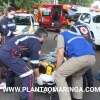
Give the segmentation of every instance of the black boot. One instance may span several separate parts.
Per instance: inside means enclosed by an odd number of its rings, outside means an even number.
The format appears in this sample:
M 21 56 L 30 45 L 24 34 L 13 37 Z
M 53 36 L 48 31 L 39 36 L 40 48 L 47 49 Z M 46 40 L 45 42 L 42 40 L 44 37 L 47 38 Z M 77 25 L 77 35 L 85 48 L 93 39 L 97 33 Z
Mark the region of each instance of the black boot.
M 83 100 L 81 99 L 77 99 L 73 98 L 72 100 Z
M 20 98 L 20 100 L 29 100 L 26 98 Z

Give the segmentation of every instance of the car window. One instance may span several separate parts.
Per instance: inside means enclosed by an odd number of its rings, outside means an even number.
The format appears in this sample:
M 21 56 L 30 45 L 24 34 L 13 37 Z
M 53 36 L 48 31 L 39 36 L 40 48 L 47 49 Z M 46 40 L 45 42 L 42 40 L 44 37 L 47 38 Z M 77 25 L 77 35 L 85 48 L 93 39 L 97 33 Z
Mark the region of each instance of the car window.
M 61 6 L 54 6 L 52 10 L 52 13 L 56 13 L 61 14 Z
M 86 23 L 90 23 L 91 19 L 90 14 L 86 13 L 85 13 L 81 15 L 80 20 Z
M 45 16 L 49 16 L 50 15 L 50 11 L 46 10 L 44 11 L 43 11 L 42 15 Z
M 15 19 L 16 25 L 31 25 L 30 18 L 29 16 L 15 16 Z
M 93 20 L 94 23 L 100 23 L 100 15 L 98 15 L 94 17 Z

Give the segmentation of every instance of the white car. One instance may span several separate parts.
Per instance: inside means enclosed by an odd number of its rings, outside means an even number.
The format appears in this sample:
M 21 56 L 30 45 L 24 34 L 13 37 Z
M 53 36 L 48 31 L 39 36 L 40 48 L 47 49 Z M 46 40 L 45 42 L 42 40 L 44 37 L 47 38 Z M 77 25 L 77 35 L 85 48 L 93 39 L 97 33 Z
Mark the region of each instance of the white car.
M 76 33 L 74 34 L 81 35 L 84 37 L 89 41 L 90 41 L 94 43 L 95 40 L 94 37 L 93 33 L 90 31 L 89 27 L 87 27 L 87 25 L 80 23 L 76 22 L 75 24 L 70 27 L 70 29 L 73 33 L 74 32 Z
M 32 14 L 22 13 L 19 13 L 15 14 L 16 30 L 19 31 L 19 33 L 23 34 L 27 34 L 28 33 L 32 34 L 38 29 L 39 25 L 36 21 L 35 23 L 35 19 L 33 15 Z
M 89 12 L 81 14 L 78 20 L 80 23 L 83 23 L 87 25 L 90 29 L 94 36 L 95 42 L 94 40 L 95 45 L 96 45 L 100 46 L 100 12 L 90 12 L 89 10 Z
M 77 10 L 76 13 L 80 13 L 80 14 L 84 13 L 89 12 L 90 8 L 81 6 L 80 6 L 76 8 L 78 9 Z

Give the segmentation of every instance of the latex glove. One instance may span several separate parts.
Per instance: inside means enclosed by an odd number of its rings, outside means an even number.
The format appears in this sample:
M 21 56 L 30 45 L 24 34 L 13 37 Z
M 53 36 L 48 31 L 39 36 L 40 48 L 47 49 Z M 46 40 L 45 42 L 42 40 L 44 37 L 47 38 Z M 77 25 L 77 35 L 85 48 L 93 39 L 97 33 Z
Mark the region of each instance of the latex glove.
M 39 85 L 43 85 L 43 81 L 41 75 L 38 77 L 37 78 L 37 84 Z
M 56 71 L 55 70 L 52 74 L 52 76 L 55 80 L 55 75 Z
M 40 85 L 42 85 L 49 82 L 53 82 L 54 84 L 54 79 L 52 75 L 42 74 L 37 78 L 37 83 Z

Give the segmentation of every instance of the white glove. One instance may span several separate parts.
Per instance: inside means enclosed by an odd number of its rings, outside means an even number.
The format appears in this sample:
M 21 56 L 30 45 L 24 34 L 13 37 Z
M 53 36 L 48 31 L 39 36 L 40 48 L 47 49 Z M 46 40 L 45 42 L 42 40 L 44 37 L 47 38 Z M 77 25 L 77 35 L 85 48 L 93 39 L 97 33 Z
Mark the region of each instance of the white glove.
M 4 82 L 0 83 L 0 90 L 6 89 L 6 84 L 7 83 Z
M 41 75 L 38 77 L 37 78 L 37 84 L 39 85 L 43 85 L 43 81 Z
M 52 76 L 55 80 L 55 75 L 56 71 L 55 70 L 52 74 Z
M 54 82 L 54 78 L 51 74 L 51 76 L 46 74 L 41 74 L 37 79 L 37 83 L 40 85 L 42 85 L 46 82 Z

